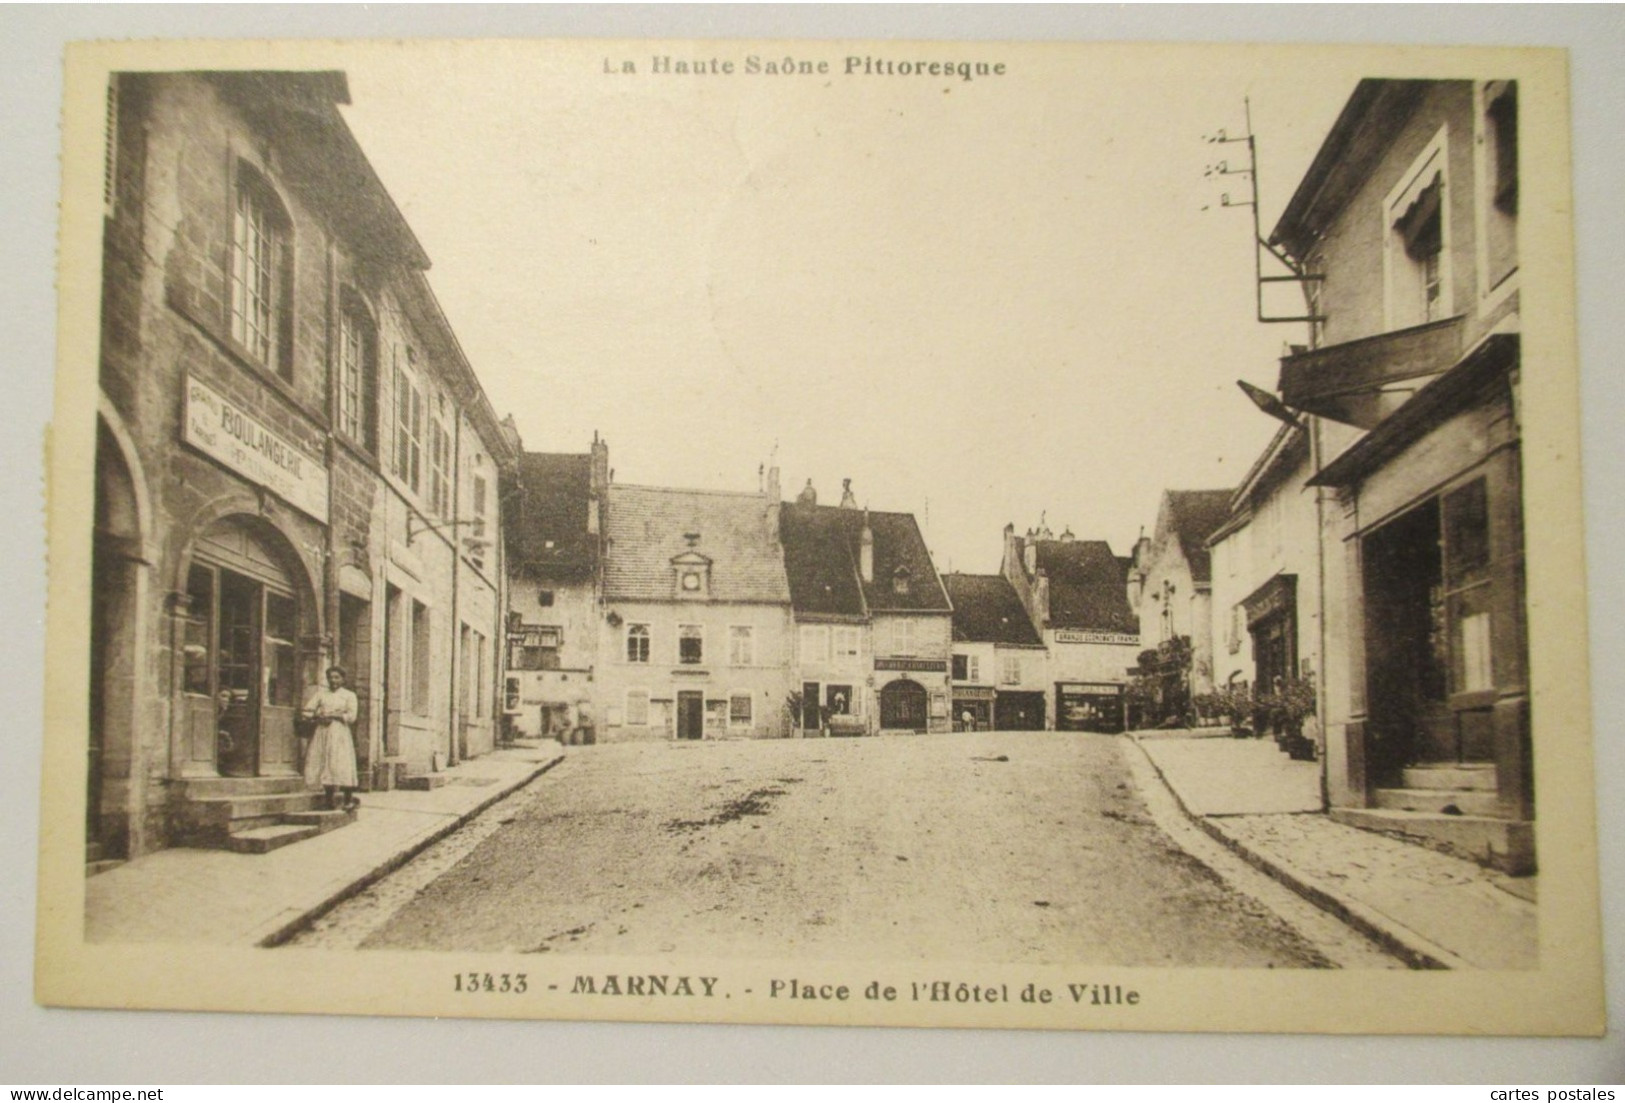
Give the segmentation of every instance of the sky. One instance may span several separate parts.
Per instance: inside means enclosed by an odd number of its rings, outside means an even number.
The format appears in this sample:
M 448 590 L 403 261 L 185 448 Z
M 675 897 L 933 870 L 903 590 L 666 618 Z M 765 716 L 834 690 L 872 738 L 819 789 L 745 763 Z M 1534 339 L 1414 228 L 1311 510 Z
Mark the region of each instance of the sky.
M 512 413 L 530 451 L 585 451 L 595 432 L 607 439 L 616 482 L 754 491 L 762 465 L 777 462 L 786 499 L 811 479 L 823 502 L 836 502 L 845 477 L 863 505 L 917 514 L 940 570 L 997 571 L 1005 523 L 1109 540 L 1121 555 L 1153 524 L 1162 489 L 1235 486 L 1277 426 L 1240 395 L 1238 377 L 1273 388 L 1283 343 L 1304 341 L 1302 326 L 1256 323 L 1249 209 L 1219 204 L 1248 197 L 1247 177 L 1204 175 L 1220 159 L 1241 165 L 1246 146 L 1203 141 L 1220 129 L 1243 134 L 1250 100 L 1266 235 L 1361 73 L 1304 53 L 962 44 L 929 48 L 796 42 L 792 58 L 830 67 L 825 75 L 747 73 L 747 58 L 782 59 L 787 51 L 746 42 L 651 45 L 581 42 L 366 51 L 349 64 L 349 123 L 434 263 L 428 276 L 498 414 Z M 1003 63 L 1005 73 L 975 78 L 846 74 L 846 56 Z M 703 65 L 734 63 L 733 74 L 652 72 L 656 54 Z

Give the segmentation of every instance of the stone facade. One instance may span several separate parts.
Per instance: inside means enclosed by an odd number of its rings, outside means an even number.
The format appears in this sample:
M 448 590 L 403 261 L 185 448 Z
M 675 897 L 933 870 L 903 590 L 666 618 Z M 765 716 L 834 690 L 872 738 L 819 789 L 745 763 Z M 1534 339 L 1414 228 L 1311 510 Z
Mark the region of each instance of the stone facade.
M 115 74 L 108 151 L 113 183 L 105 226 L 98 446 L 88 854 L 92 860 L 133 856 L 179 842 L 187 833 L 192 799 L 205 791 L 217 799 L 300 773 L 299 707 L 332 661 L 350 666 L 363 709 L 355 738 L 364 770 L 388 753 L 417 769 L 489 747 L 500 605 L 500 548 L 429 530 L 454 517 L 455 494 L 426 511 L 426 490 L 397 484 L 384 469 L 394 398 L 382 371 L 388 351 L 410 340 L 423 352 L 423 374 L 448 397 L 447 485 L 469 486 L 483 468 L 492 523 L 508 446 L 471 378 L 420 275 L 427 259 L 377 183 L 335 107 L 349 96 L 342 74 Z M 388 652 L 377 622 L 392 585 L 434 612 L 424 629 L 433 655 L 417 735 L 390 740 L 379 695 Z M 345 406 L 344 379 L 362 380 Z
M 1450 846 L 1515 873 L 1534 869 L 1532 752 L 1524 612 L 1520 437 L 1518 422 L 1517 86 L 1508 82 L 1366 80 L 1357 87 L 1271 237 L 1316 278 L 1311 301 L 1320 317 L 1308 346 L 1282 359 L 1279 390 L 1285 406 L 1308 415 L 1314 485 L 1325 489 L 1320 538 L 1327 645 L 1319 706 L 1325 729 L 1326 783 L 1333 816 Z
M 602 614 L 598 622 L 593 701 L 599 741 L 783 736 L 790 730 L 789 700 L 793 625 L 778 530 L 776 496 L 611 484 L 608 488 Z

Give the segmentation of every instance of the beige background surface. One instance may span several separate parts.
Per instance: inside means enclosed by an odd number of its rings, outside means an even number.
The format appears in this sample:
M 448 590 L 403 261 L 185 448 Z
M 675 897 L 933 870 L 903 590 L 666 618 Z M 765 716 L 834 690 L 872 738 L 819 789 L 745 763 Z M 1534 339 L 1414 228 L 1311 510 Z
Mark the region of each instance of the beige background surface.
M 643 1075 L 688 1078 L 963 1078 L 1068 1079 L 1161 1077 L 1211 1079 L 1574 1079 L 1618 1077 L 1617 1043 L 1224 1038 L 1124 1040 L 1085 1035 L 955 1034 L 544 1024 L 471 1024 L 192 1016 L 42 1012 L 27 1005 L 32 913 L 27 895 L 14 892 L 4 904 L 7 987 L 7 1043 L 0 1053 L 0 1081 L 43 1075 L 128 1079 L 439 1078 L 584 1078 Z M 645 12 L 643 24 L 628 23 L 633 13 L 595 13 L 606 22 L 569 26 L 530 14 L 523 26 L 503 25 L 504 33 L 862 35 L 904 27 L 909 37 L 1279 38 L 1281 19 L 1233 12 L 1210 23 L 1175 13 L 1073 12 L 1022 16 L 1005 13 L 895 17 L 895 13 L 806 13 L 803 22 L 746 11 L 720 23 L 713 12 Z M 1579 166 L 1582 363 L 1609 365 L 1619 322 L 1591 299 L 1588 262 L 1613 256 L 1606 234 L 1618 235 L 1617 216 L 1587 223 L 1588 209 L 1613 206 L 1619 176 L 1588 179 L 1589 160 L 1608 161 L 1618 118 L 1619 21 L 1604 13 L 1587 22 L 1571 15 L 1573 35 L 1553 37 L 1563 21 L 1550 14 L 1520 24 L 1502 11 L 1480 26 L 1460 18 L 1406 31 L 1403 20 L 1383 16 L 1383 35 L 1438 41 L 1583 42 L 1574 59 Z M 1611 451 L 1591 449 L 1592 605 L 1598 652 L 1598 755 L 1603 794 L 1620 781 L 1611 720 L 1621 701 L 1607 682 L 1618 648 L 1618 552 L 1608 548 L 1619 510 L 1600 490 L 1619 469 L 1619 382 L 1588 375 L 1587 426 Z M 39 637 L 21 633 L 7 645 L 14 677 L 13 793 L 7 803 L 9 884 L 32 886 L 37 765 Z M 32 51 L 7 70 L 14 87 L 31 75 L 45 79 L 24 96 L 42 121 L 55 118 L 56 43 L 61 37 L 116 36 L 119 11 L 69 28 L 70 13 L 62 11 L 6 47 Z M 14 345 L 16 387 L 8 446 L 17 451 L 13 471 L 37 470 L 38 427 L 50 406 L 46 380 L 53 346 L 48 324 L 39 324 L 38 344 Z M 8 307 L 8 316 L 47 322 L 51 315 L 49 234 L 42 250 L 29 247 L 50 219 L 49 197 L 5 278 L 33 296 L 31 308 Z M 39 196 L 55 197 L 54 130 L 48 123 L 22 156 L 9 157 L 14 218 Z M 12 625 L 39 624 L 38 531 L 13 531 Z M 466 14 L 420 12 L 414 34 L 476 33 Z M 274 22 L 189 28 L 211 34 L 297 34 L 296 12 Z M 1198 979 L 1222 1022 L 1228 976 Z M 9 515 L 28 516 L 36 482 L 19 478 L 7 491 L 20 499 Z M 323 26 L 330 33 L 381 35 L 386 27 L 374 20 Z M 1298 38 L 1350 38 L 1358 27 L 1324 23 Z M 1618 817 L 1604 798 L 1601 829 L 1604 840 L 1620 838 Z M 319 1067 L 285 1063 L 295 1054 L 332 1056 Z M 72 1063 L 27 1065 L 54 1050 Z M 627 1051 L 648 1055 L 649 1065 L 627 1066 Z M 124 1064 L 138 1051 L 150 1072 Z M 173 24 L 144 33 L 180 34 Z

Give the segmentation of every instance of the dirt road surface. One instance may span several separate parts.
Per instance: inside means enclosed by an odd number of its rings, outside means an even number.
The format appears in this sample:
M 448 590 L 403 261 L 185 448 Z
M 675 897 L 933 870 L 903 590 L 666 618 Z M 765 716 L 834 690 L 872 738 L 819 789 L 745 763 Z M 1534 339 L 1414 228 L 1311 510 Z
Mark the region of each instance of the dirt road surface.
M 321 921 L 298 945 L 553 953 L 680 954 L 702 956 L 1259 967 L 1392 966 L 1394 962 L 1307 906 L 1303 923 L 1265 891 L 1237 891 L 1251 871 L 1215 874 L 1223 858 L 1194 858 L 1157 825 L 1124 756 L 1134 750 L 1118 737 L 1034 732 L 850 739 L 637 744 L 571 748 L 565 763 Z

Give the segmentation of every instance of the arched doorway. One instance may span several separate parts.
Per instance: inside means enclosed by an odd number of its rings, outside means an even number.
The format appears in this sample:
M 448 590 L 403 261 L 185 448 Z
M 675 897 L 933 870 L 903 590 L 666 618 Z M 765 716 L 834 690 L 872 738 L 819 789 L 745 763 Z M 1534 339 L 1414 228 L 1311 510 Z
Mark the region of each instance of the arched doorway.
M 927 694 L 923 685 L 908 679 L 899 679 L 883 687 L 879 694 L 881 727 L 888 729 L 910 729 L 923 732 L 927 727 Z
M 104 420 L 97 423 L 92 557 L 90 683 L 86 817 L 87 862 L 126 857 L 130 851 L 131 785 L 142 648 L 140 644 L 141 569 L 143 562 L 141 495 L 124 448 Z
M 282 546 L 282 538 L 255 517 L 229 517 L 217 522 L 197 538 L 186 574 L 178 641 L 182 725 L 181 770 L 187 776 L 255 777 L 297 775 L 295 720 L 304 684 L 298 650 L 302 622 L 310 615 L 311 599 L 292 554 Z

